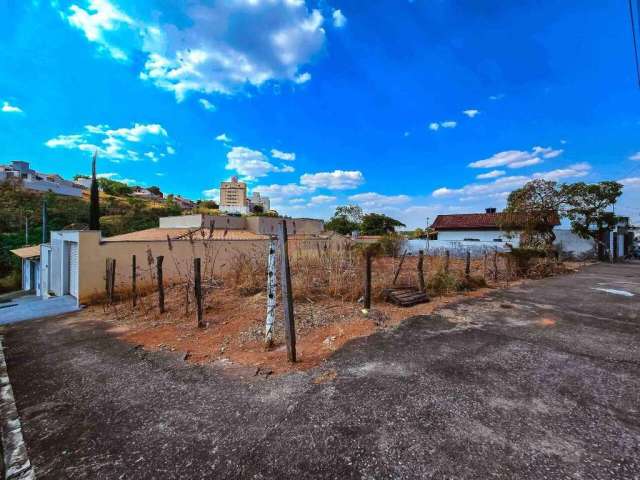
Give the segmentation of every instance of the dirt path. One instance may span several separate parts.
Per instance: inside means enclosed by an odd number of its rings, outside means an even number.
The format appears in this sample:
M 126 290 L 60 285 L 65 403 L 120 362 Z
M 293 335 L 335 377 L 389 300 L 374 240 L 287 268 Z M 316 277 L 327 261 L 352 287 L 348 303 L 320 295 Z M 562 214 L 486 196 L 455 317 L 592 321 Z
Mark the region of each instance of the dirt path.
M 233 373 L 218 362 L 211 365 L 193 365 L 171 352 L 146 352 L 118 339 L 113 325 L 75 316 L 30 322 L 6 328 L 5 353 L 29 453 L 39 478 L 150 478 L 568 478 L 635 478 L 640 476 L 640 264 L 592 266 L 577 274 L 532 282 L 441 309 L 436 315 L 414 317 L 394 329 L 386 329 L 347 343 L 318 368 L 276 376 L 254 375 L 255 369 L 239 367 Z M 615 294 L 612 289 L 634 293 L 633 297 Z

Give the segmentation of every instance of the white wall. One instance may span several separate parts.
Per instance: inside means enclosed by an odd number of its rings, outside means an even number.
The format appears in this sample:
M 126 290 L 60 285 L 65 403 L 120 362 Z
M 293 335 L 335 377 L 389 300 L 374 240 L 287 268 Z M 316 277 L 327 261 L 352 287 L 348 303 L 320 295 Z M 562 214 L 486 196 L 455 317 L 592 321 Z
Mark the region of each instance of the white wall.
M 474 244 L 479 242 L 468 241 L 470 242 L 463 241 L 467 238 L 477 239 L 481 242 L 491 242 L 498 246 L 509 243 L 516 248 L 519 244 L 519 234 L 515 233 L 510 238 L 507 233 L 496 229 L 497 230 L 470 230 L 442 231 L 438 232 L 438 241 L 461 242 L 464 244 Z M 499 238 L 503 242 L 494 242 L 494 240 Z
M 595 253 L 595 244 L 593 240 L 583 239 L 567 229 L 553 229 L 556 237 L 555 245 L 560 248 L 563 252 L 572 254 L 578 256 L 588 254 Z

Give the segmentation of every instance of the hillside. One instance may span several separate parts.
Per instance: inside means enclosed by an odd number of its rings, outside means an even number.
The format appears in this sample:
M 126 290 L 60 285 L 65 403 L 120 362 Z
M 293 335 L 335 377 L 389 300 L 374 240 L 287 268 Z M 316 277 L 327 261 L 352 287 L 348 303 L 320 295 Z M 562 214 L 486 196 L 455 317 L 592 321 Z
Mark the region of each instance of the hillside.
M 88 190 L 81 198 L 71 197 L 25 190 L 15 183 L 0 183 L 0 265 L 0 292 L 18 288 L 20 279 L 20 262 L 9 250 L 31 244 L 40 244 L 42 236 L 42 203 L 46 200 L 48 216 L 48 231 L 59 230 L 72 225 L 86 225 L 89 221 L 89 195 Z M 181 214 L 181 208 L 171 201 L 160 201 L 135 198 L 125 195 L 121 196 L 100 192 L 101 229 L 104 236 L 110 236 L 158 226 L 158 217 Z

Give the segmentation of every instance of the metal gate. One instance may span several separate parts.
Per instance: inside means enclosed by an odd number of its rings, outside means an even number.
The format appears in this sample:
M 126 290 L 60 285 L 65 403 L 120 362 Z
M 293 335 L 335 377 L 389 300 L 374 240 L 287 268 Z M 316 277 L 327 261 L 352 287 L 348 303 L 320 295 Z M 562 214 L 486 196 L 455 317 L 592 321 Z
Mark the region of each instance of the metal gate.
M 69 244 L 69 294 L 77 298 L 78 298 L 78 284 L 79 266 L 78 243 L 73 242 Z

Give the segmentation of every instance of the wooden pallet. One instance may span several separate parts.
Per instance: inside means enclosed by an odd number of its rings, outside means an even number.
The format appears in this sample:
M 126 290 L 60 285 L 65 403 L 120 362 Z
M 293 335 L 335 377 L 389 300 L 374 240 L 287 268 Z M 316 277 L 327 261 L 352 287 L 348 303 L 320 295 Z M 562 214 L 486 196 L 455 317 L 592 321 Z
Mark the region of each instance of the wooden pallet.
M 384 293 L 386 301 L 402 307 L 407 307 L 422 303 L 427 303 L 429 299 L 426 293 L 422 292 L 415 288 L 411 287 L 395 287 L 393 288 L 385 289 Z

